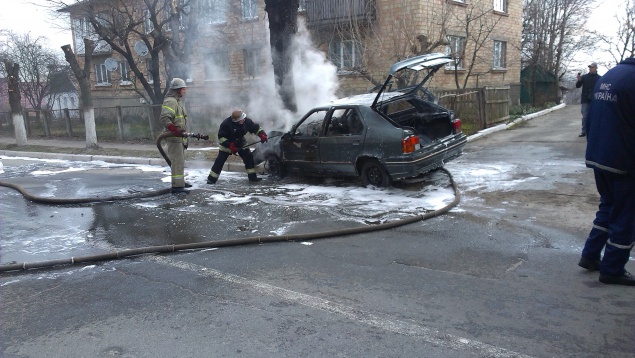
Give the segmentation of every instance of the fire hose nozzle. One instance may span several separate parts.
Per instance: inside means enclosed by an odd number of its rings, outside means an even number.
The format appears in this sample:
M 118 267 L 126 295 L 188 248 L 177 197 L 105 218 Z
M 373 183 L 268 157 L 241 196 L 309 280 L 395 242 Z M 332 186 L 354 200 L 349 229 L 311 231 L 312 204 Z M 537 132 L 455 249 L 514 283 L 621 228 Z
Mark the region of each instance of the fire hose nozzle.
M 205 135 L 198 133 L 186 133 L 186 136 L 190 138 L 195 138 L 199 140 L 209 140 L 209 135 Z

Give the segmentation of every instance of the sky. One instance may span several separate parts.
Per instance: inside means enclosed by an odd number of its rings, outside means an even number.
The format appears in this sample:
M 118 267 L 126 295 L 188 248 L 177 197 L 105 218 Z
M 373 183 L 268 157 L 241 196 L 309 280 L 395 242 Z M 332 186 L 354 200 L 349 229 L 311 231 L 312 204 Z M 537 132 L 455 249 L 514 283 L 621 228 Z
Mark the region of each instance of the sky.
M 0 29 L 5 30 L 10 30 L 17 33 L 22 34 L 30 32 L 32 36 L 42 36 L 48 38 L 49 47 L 56 49 L 60 49 L 60 54 L 62 54 L 61 46 L 72 43 L 72 36 L 70 30 L 70 24 L 68 18 L 65 14 L 54 14 L 48 7 L 49 1 L 45 0 L 12 0 L 10 6 L 5 6 L 3 11 L 0 12 Z M 60 17 L 55 20 L 55 16 Z

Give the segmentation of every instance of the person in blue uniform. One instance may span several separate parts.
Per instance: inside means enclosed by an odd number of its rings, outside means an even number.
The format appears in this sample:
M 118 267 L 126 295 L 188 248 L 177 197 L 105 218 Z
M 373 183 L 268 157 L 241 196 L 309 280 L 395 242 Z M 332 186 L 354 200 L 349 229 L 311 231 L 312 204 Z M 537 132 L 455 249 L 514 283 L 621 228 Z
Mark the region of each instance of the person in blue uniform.
M 600 78 L 594 89 L 591 98 L 587 131 L 586 166 L 594 170 L 596 186 L 600 196 L 599 208 L 583 250 L 578 265 L 589 270 L 600 270 L 599 281 L 608 284 L 635 286 L 635 279 L 625 268 L 635 241 L 635 58 L 627 58 Z

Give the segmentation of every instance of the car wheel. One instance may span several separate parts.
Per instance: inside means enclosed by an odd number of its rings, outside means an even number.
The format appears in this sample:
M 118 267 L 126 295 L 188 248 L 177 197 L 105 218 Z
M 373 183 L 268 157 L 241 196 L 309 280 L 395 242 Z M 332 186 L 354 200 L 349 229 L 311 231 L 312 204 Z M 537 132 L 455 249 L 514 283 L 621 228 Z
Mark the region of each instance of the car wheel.
M 276 154 L 270 154 L 266 156 L 265 168 L 269 173 L 274 180 L 278 180 L 283 178 L 285 174 L 284 166 L 281 160 Z
M 385 187 L 390 186 L 391 180 L 389 175 L 381 164 L 376 160 L 368 160 L 364 162 L 362 167 L 361 176 L 364 185 L 371 185 L 379 187 Z

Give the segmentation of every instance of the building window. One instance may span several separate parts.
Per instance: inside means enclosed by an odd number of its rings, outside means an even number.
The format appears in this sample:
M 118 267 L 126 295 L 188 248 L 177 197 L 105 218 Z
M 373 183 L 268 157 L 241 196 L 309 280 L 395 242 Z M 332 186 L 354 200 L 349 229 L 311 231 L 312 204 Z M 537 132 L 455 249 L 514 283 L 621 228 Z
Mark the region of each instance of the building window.
M 241 0 L 242 15 L 243 19 L 249 20 L 258 18 L 257 9 L 258 11 L 258 1 L 256 0 Z
M 456 64 L 456 69 L 457 68 L 462 68 L 463 65 L 462 60 L 463 49 L 465 44 L 465 38 L 460 36 L 447 36 L 448 43 L 446 46 L 446 54 L 451 56 L 455 59 L 456 63 L 449 63 L 446 65 L 446 69 L 454 69 Z
M 147 78 L 147 82 L 150 84 L 154 83 L 154 79 L 151 71 L 152 69 L 152 59 L 148 59 L 146 60 Z
M 493 46 L 493 69 L 502 69 L 506 68 L 506 42 L 502 41 L 494 41 Z
M 128 62 L 126 61 L 123 61 L 119 62 L 119 70 L 121 75 L 120 82 L 122 84 L 131 84 L 130 67 Z
M 209 23 L 212 24 L 221 24 L 226 23 L 227 7 L 228 7 L 227 0 L 206 0 L 206 11 Z
M 261 49 L 243 49 L 244 63 L 244 68 L 245 74 L 251 77 L 254 77 L 259 74 L 260 50 Z
M 78 54 L 84 54 L 85 52 L 84 38 L 92 38 L 94 33 L 93 28 L 88 19 L 84 18 L 74 18 L 73 21 L 73 29 L 74 35 L 75 49 Z
M 495 11 L 503 13 L 507 13 L 507 0 L 494 0 L 493 8 L 494 10 Z
M 216 52 L 210 54 L 207 56 L 204 64 L 205 72 L 205 80 L 221 80 L 229 78 L 229 52 Z
M 363 52 L 362 47 L 358 42 L 351 40 L 334 40 L 329 43 L 329 59 L 340 71 L 344 70 L 348 70 L 360 67 L 362 63 L 362 56 Z
M 151 22 L 150 10 L 144 10 L 143 14 L 144 22 L 144 33 L 148 34 L 149 33 L 153 31 L 154 27 L 152 21 Z
M 95 65 L 96 83 L 96 85 L 110 85 L 110 71 L 107 70 L 105 64 L 104 63 Z

